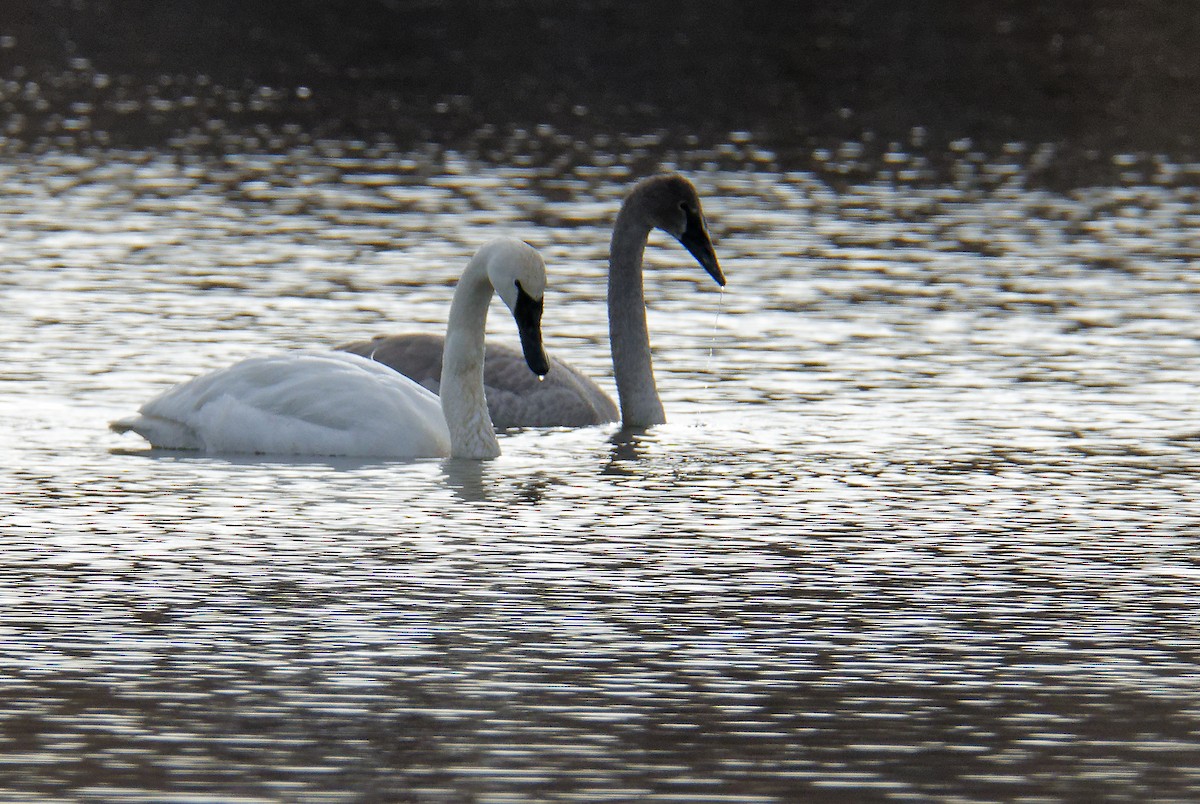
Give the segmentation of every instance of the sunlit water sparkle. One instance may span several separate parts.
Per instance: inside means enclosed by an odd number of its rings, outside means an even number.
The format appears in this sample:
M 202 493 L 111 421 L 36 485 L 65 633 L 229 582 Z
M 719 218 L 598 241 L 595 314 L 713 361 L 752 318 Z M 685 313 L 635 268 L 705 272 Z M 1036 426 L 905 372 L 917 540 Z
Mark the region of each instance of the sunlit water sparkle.
M 499 461 L 369 462 L 155 453 L 105 427 L 172 383 L 262 351 L 320 347 L 381 332 L 441 329 L 453 283 L 474 248 L 500 230 L 542 249 L 552 274 L 544 328 L 549 351 L 611 384 L 603 293 L 609 225 L 630 178 L 612 158 L 575 170 L 496 168 L 456 153 L 383 155 L 353 144 L 326 143 L 283 153 L 202 158 L 139 152 L 9 155 L 0 165 L 6 203 L 1 210 L 0 491 L 0 796 L 82 800 L 396 800 L 435 801 L 1162 800 L 1200 798 L 1200 561 L 1200 403 L 1198 192 L 1162 186 L 1096 188 L 1060 194 L 1022 188 L 1019 166 L 995 165 L 995 186 L 906 184 L 895 176 L 836 190 L 810 174 L 711 168 L 694 172 L 729 283 L 723 294 L 669 237 L 652 236 L 646 284 L 657 370 L 670 424 L 637 434 L 610 427 L 504 433 Z M 512 322 L 493 314 L 488 337 L 516 340 Z

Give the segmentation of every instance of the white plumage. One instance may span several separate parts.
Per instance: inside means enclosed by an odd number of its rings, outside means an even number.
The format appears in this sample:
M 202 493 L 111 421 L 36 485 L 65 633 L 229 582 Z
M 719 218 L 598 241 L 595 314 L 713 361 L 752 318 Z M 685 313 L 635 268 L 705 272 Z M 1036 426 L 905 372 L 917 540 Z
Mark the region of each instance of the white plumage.
M 414 381 L 378 363 L 353 354 L 302 352 L 251 358 L 175 386 L 144 405 L 137 416 L 116 421 L 110 426 L 118 432 L 135 431 L 156 447 L 203 450 L 207 452 L 411 458 L 450 456 L 475 459 L 494 458 L 501 452 L 488 414 L 483 385 L 484 334 L 489 301 L 497 293 L 516 318 L 527 368 L 539 376 L 551 369 L 542 347 L 540 326 L 546 278 L 544 264 L 535 249 L 520 241 L 502 237 L 486 244 L 473 256 L 457 285 L 448 318 L 440 398 Z
M 298 352 L 252 358 L 177 385 L 140 407 L 139 416 L 113 422 L 113 430 L 137 432 L 158 448 L 193 449 L 214 453 L 305 454 L 365 457 L 434 457 L 450 454 L 450 436 L 437 395 L 377 363 L 346 353 Z

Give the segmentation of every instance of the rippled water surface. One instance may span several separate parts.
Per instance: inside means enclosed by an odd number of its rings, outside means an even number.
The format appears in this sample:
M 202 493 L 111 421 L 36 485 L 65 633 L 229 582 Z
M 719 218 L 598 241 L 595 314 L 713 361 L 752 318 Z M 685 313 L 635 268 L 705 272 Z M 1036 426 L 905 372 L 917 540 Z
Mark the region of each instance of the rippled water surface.
M 640 434 L 609 427 L 505 433 L 497 462 L 260 460 L 150 451 L 105 426 L 172 383 L 262 351 L 320 347 L 385 331 L 440 330 L 455 277 L 479 243 L 502 230 L 541 248 L 552 273 L 545 322 L 548 350 L 611 384 L 603 299 L 608 226 L 633 175 L 605 153 L 502 169 L 456 152 L 391 153 L 354 142 L 321 142 L 272 155 L 205 157 L 156 152 L 10 153 L 0 163 L 0 333 L 6 346 L 0 359 L 0 796 L 7 800 L 786 801 L 1186 800 L 1200 798 L 1200 529 L 1199 192 L 1152 180 L 1059 193 L 1030 189 L 1022 178 L 1032 156 L 1014 147 L 1012 163 L 965 164 L 954 181 L 923 181 L 919 160 L 896 152 L 876 179 L 838 187 L 811 174 L 781 172 L 745 138 L 684 166 L 700 189 L 729 285 L 722 294 L 673 240 L 652 236 L 646 282 L 659 383 L 671 423 Z M 515 340 L 511 320 L 493 314 L 488 337 Z

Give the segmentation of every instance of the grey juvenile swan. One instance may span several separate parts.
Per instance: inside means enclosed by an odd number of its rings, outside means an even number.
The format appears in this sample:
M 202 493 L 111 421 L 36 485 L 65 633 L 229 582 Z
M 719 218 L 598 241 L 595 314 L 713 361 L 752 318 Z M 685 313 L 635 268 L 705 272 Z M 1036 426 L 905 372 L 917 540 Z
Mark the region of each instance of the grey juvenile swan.
M 643 288 L 643 254 L 651 229 L 660 228 L 676 238 L 721 287 L 726 283 L 712 245 L 697 192 L 691 183 L 682 176 L 671 174 L 648 178 L 636 184 L 624 200 L 615 222 L 610 247 L 608 294 L 610 340 L 622 424 L 637 427 L 663 423 L 665 416 L 653 373 Z M 519 351 L 488 343 L 485 360 L 485 385 L 489 412 L 496 428 L 527 426 L 588 426 L 617 420 L 617 406 L 589 377 L 552 357 L 552 370 L 542 382 L 529 372 Z M 391 367 L 436 392 L 439 386 L 444 338 L 430 334 L 399 334 L 342 344 L 335 348 L 367 357 Z

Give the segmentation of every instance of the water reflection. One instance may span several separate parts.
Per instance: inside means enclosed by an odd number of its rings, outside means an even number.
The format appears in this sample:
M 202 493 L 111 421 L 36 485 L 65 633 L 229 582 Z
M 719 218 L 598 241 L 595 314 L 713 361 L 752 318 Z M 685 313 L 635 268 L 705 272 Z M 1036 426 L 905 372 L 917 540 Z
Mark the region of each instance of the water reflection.
M 493 479 L 487 476 L 490 466 L 484 462 L 452 459 L 442 462 L 442 474 L 447 485 L 459 499 L 468 502 L 476 502 L 485 501 L 492 497 L 493 489 Z
M 537 506 L 544 498 L 548 489 L 563 481 L 540 471 L 524 472 L 517 475 L 507 475 L 508 465 L 462 460 L 447 460 L 442 462 L 442 476 L 447 486 L 458 500 L 465 502 L 496 502 L 506 506 Z
M 620 426 L 609 440 L 612 446 L 610 459 L 602 473 L 607 474 L 630 474 L 633 472 L 625 464 L 636 464 L 642 456 L 642 443 L 654 440 L 654 433 L 653 428 Z

